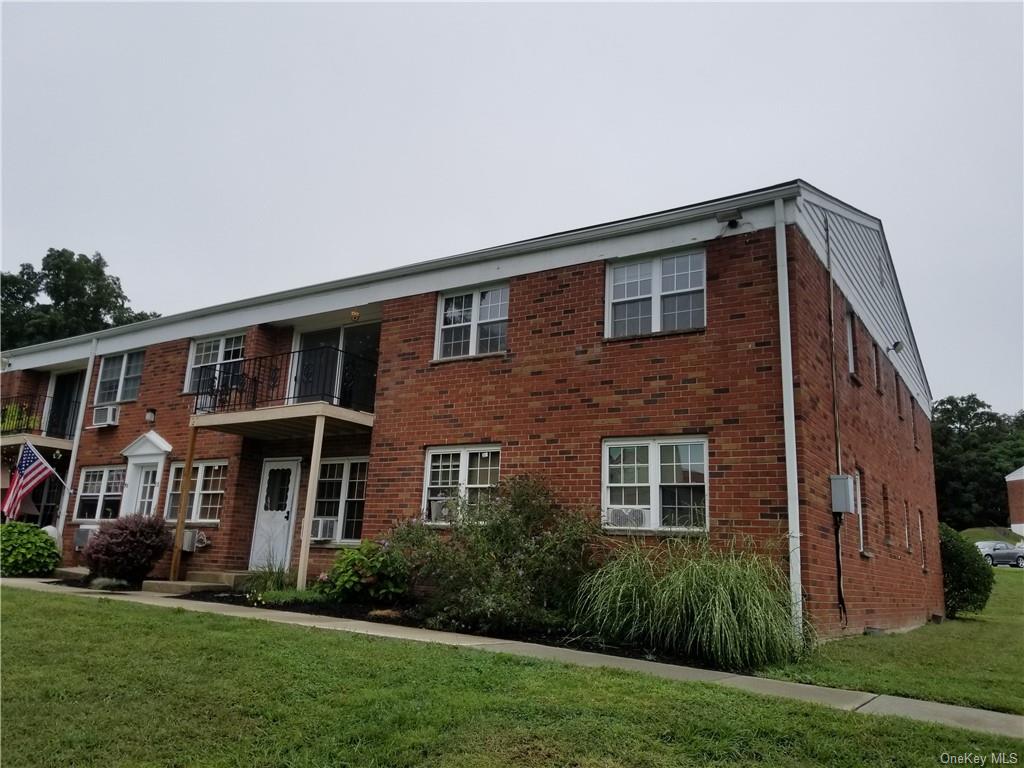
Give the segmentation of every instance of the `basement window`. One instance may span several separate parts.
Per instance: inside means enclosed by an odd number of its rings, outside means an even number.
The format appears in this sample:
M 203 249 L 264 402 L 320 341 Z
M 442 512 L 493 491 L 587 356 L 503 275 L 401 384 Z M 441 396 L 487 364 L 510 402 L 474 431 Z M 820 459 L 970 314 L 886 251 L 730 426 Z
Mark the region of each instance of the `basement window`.
M 662 332 L 698 329 L 706 327 L 706 256 L 704 251 L 671 254 L 652 259 L 610 265 L 606 270 L 606 309 L 605 326 L 607 338 L 627 337 Z
M 707 459 L 708 447 L 706 438 L 667 437 L 663 438 L 633 438 L 604 440 L 602 455 L 602 524 L 607 529 L 617 531 L 706 531 L 708 527 L 707 501 L 708 495 Z

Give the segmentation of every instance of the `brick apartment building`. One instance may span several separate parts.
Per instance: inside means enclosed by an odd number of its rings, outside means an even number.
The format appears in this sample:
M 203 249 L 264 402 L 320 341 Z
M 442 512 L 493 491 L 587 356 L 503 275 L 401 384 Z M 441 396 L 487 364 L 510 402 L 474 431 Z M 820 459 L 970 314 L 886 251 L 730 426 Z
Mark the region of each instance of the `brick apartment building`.
M 502 478 L 526 472 L 544 477 L 562 503 L 591 510 L 610 535 L 701 536 L 775 553 L 790 578 L 795 615 L 808 614 L 823 635 L 916 625 L 944 611 L 930 432 L 930 393 L 880 221 L 799 180 L 717 200 L 371 274 L 244 300 L 3 353 L 3 461 L 10 467 L 23 440 L 30 439 L 68 480 L 69 492 L 50 481 L 25 505 L 24 518 L 61 529 L 65 562 L 76 562 L 87 531 L 106 519 L 135 511 L 176 519 L 191 433 L 193 491 L 186 503 L 184 571 L 237 570 L 285 561 L 314 577 L 345 545 L 383 535 L 398 520 L 418 516 L 443 527 L 451 495 L 473 498 Z

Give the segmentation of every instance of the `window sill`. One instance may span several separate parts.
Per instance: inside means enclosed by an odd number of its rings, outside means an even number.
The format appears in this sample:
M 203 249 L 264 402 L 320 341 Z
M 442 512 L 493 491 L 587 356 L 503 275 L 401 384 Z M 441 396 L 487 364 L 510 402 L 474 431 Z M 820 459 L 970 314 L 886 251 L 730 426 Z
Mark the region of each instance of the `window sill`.
M 671 537 L 703 537 L 708 535 L 707 529 L 653 528 L 627 528 L 602 526 L 602 530 L 609 535 L 631 535 L 648 536 Z
M 359 547 L 363 540 L 359 539 L 337 541 L 326 539 L 315 539 L 310 541 L 310 546 L 322 549 L 334 550 L 343 549 L 350 549 Z
M 702 335 L 706 333 L 706 326 L 698 328 L 665 331 L 614 337 L 607 336 L 602 339 L 602 344 L 612 344 L 633 342 L 650 339 L 656 339 L 675 336 Z
M 874 558 L 875 556 L 873 552 L 866 550 L 860 550 L 859 554 L 863 559 L 870 560 Z
M 186 528 L 217 528 L 220 524 L 220 520 L 186 520 L 185 525 Z M 169 527 L 176 527 L 176 520 L 169 520 L 165 519 L 165 525 Z
M 429 361 L 428 365 L 439 365 L 464 361 L 471 361 L 484 360 L 505 357 L 509 357 L 512 353 L 508 350 L 503 351 L 463 356 L 446 358 L 436 358 Z
M 859 376 L 856 372 L 852 372 L 848 374 L 850 380 L 855 386 L 859 387 L 863 386 L 863 383 Z

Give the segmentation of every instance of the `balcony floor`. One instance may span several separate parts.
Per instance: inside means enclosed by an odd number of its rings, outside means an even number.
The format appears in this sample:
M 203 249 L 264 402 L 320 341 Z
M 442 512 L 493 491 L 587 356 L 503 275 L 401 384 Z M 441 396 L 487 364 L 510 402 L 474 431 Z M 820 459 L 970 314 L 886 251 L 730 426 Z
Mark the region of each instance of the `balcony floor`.
M 40 448 L 60 449 L 66 451 L 71 451 L 73 447 L 73 440 L 47 436 L 26 432 L 20 432 L 0 435 L 0 447 L 23 444 L 27 441 Z
M 321 402 L 312 402 L 276 406 L 224 413 L 196 414 L 190 418 L 190 427 L 213 430 L 261 440 L 280 440 L 313 436 L 317 416 L 326 416 L 324 437 L 333 437 L 367 433 L 373 428 L 374 414 L 340 407 Z

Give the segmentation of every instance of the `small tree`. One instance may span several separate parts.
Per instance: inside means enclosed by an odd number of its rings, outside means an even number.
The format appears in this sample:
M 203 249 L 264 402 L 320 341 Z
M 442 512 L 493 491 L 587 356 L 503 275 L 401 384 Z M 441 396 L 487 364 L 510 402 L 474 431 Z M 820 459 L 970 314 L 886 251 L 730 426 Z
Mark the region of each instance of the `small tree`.
M 990 596 L 994 581 L 993 570 L 975 546 L 946 524 L 940 522 L 940 551 L 943 570 L 943 582 L 946 611 L 948 618 L 955 618 L 959 612 L 977 612 L 983 610 Z

